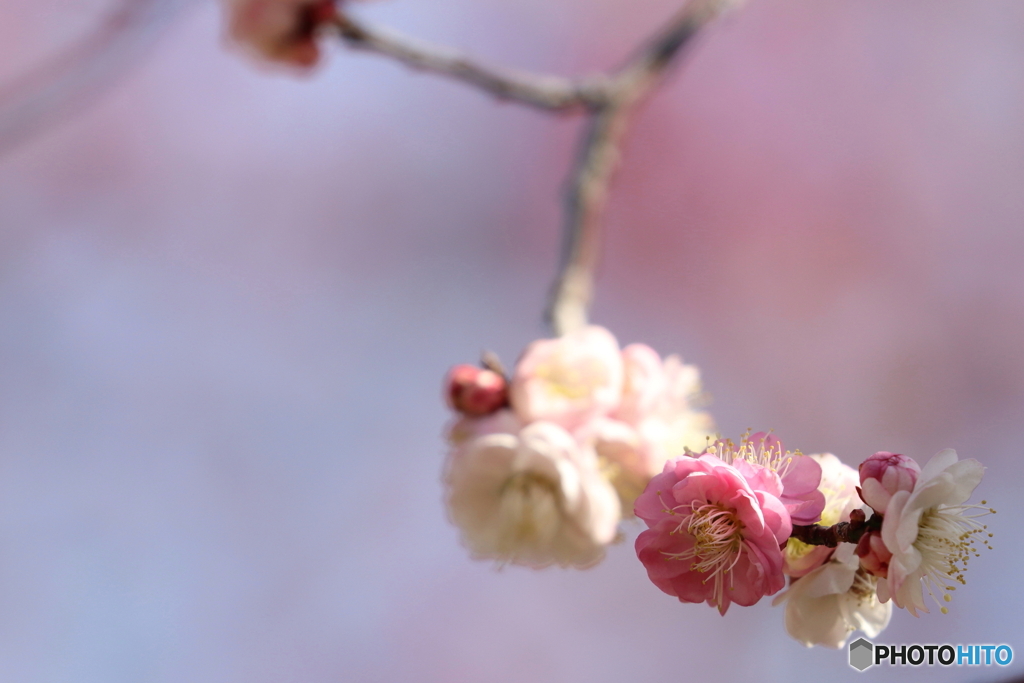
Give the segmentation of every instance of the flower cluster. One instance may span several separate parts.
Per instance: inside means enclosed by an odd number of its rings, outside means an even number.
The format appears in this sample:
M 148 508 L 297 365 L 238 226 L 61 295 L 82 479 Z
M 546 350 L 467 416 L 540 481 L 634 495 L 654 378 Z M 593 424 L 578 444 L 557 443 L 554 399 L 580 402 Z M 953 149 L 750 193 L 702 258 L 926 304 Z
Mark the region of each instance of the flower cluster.
M 724 615 L 732 604 L 749 607 L 768 595 L 784 606 L 788 633 L 802 644 L 841 647 L 856 629 L 874 638 L 888 625 L 895 605 L 916 616 L 927 611 L 926 594 L 946 612 L 954 588 L 963 583 L 968 558 L 993 535 L 976 519 L 995 510 L 967 503 L 985 470 L 976 460 L 959 460 L 953 450 L 943 450 L 922 467 L 907 456 L 879 451 L 854 470 L 834 455 L 791 452 L 771 433 L 746 434 L 737 442 L 711 438 L 711 417 L 696 407 L 700 395 L 699 372 L 673 356 L 664 360 L 648 346 L 636 344 L 622 348 L 607 329 L 591 326 L 555 339 L 537 340 L 526 349 L 508 378 L 494 360 L 487 367 L 455 366 L 446 378 L 446 399 L 457 415 L 447 432 L 451 446 L 445 470 L 446 500 L 451 518 L 473 556 L 534 567 L 556 564 L 582 568 L 598 562 L 618 533 L 619 522 L 631 512 L 646 525 L 634 542 L 637 555 L 656 587 L 685 603 L 707 603 Z
M 653 584 L 683 602 L 706 602 L 724 614 L 732 603 L 748 607 L 785 586 L 783 546 L 788 542 L 795 520 L 808 525 L 819 521 L 826 500 L 819 488 L 822 472 L 818 460 L 784 450 L 778 438 L 761 433 L 743 438 L 738 446 L 728 441 L 718 441 L 699 454 L 681 457 L 667 464 L 662 473 L 653 478 L 636 503 L 636 514 L 649 526 L 636 540 L 636 551 Z
M 587 567 L 602 559 L 607 545 L 617 537 L 620 519 L 632 510 L 634 500 L 670 457 L 707 444 L 713 425 L 709 414 L 694 407 L 700 396 L 699 372 L 673 356 L 663 359 L 646 345 L 634 344 L 621 349 L 615 337 L 604 328 L 591 326 L 555 339 L 537 340 L 524 351 L 509 379 L 498 369 L 457 366 L 448 373 L 445 396 L 456 417 L 448 432 L 451 448 L 445 469 L 446 501 L 451 519 L 461 531 L 463 541 L 475 557 L 535 567 L 551 565 Z
M 761 433 L 744 437 L 738 445 L 720 440 L 699 454 L 688 454 L 667 463 L 663 472 L 652 479 L 636 503 L 636 513 L 649 527 L 637 537 L 636 551 L 654 585 L 683 602 L 706 602 L 724 614 L 732 603 L 747 606 L 782 590 L 789 576 L 789 588 L 775 599 L 774 604 L 786 603 L 786 631 L 803 644 L 841 647 L 855 629 L 874 637 L 888 625 L 894 605 L 915 614 L 926 611 L 925 592 L 945 611 L 951 596 L 979 542 L 987 546 L 991 533 L 975 519 L 994 510 L 966 503 L 983 476 L 983 468 L 974 460 L 959 461 L 954 450 L 943 450 L 922 468 L 908 457 L 880 451 L 863 462 L 858 473 L 831 454 L 805 456 L 785 451 L 776 437 Z

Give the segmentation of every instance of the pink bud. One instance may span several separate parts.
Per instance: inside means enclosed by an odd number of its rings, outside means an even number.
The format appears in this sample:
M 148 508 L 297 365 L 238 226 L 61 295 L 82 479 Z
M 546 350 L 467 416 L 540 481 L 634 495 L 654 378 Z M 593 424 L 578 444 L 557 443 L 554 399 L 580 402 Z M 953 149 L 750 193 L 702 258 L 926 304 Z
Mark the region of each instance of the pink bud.
M 919 466 L 913 459 L 903 455 L 886 452 L 877 452 L 862 463 L 859 469 L 863 501 L 877 513 L 884 514 L 892 495 L 899 491 L 912 491 L 921 470 Z
M 885 545 L 882 540 L 880 531 L 870 531 L 862 536 L 855 551 L 860 558 L 861 567 L 878 578 L 887 578 L 889 563 L 893 555 Z
M 478 368 L 470 365 L 457 365 L 450 370 L 445 381 L 445 395 L 448 405 L 453 409 L 468 416 L 483 416 L 493 413 L 508 403 L 507 382 L 501 375 L 490 370 Z

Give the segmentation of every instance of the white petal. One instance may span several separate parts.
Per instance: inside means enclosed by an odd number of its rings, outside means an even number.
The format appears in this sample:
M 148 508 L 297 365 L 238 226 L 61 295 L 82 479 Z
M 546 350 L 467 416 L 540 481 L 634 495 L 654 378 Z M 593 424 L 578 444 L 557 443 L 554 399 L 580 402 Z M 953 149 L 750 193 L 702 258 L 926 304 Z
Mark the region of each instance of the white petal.
M 892 602 L 881 603 L 877 600 L 857 600 L 850 612 L 849 617 L 851 623 L 871 638 L 878 636 L 888 625 L 892 614 Z
M 805 576 L 796 580 L 793 584 L 802 586 L 801 592 L 809 598 L 815 598 L 827 595 L 847 593 L 854 582 L 855 569 L 845 564 L 830 561 L 810 572 Z
M 953 480 L 954 488 L 950 493 L 949 498 L 943 502 L 947 505 L 960 505 L 968 500 L 983 477 L 985 469 L 976 459 L 966 459 L 955 464 L 947 469 Z
M 583 478 L 586 504 L 585 515 L 580 517 L 579 522 L 596 544 L 609 544 L 616 536 L 621 515 L 621 507 L 619 498 L 613 486 L 597 472 L 586 473 Z
M 878 599 L 881 603 L 888 603 L 891 597 L 887 579 L 881 577 L 876 584 L 876 592 Z
M 787 604 L 785 618 L 786 631 L 795 639 L 808 647 L 817 644 L 835 648 L 841 647 L 849 634 L 850 630 L 840 611 L 838 594 L 814 598 L 798 595 L 792 597 Z
M 958 457 L 955 450 L 951 449 L 944 449 L 932 457 L 925 465 L 918 476 L 918 482 L 927 481 L 958 461 Z

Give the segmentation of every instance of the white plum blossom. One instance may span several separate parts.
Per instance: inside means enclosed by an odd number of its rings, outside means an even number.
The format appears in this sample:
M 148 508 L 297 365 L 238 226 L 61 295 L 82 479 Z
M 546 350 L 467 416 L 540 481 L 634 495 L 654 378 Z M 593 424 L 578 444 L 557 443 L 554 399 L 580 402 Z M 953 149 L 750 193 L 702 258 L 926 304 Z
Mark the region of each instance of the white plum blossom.
M 986 528 L 974 518 L 994 511 L 978 506 L 965 504 L 983 477 L 984 467 L 974 459 L 958 460 L 955 450 L 947 449 L 935 455 L 921 470 L 912 491 L 902 490 L 893 493 L 885 511 L 881 532 L 882 541 L 893 556 L 889 559 L 887 578 L 878 579 L 879 600 L 890 600 L 915 616 L 920 612 L 928 612 L 924 598 L 924 590 L 938 603 L 937 590 L 948 603 L 955 583 L 965 584 L 964 573 L 969 556 L 975 552 L 978 539 L 987 545 L 985 537 L 979 538 Z M 941 605 L 941 611 L 945 613 L 948 609 Z M 976 510 L 981 513 L 968 514 Z
M 859 568 L 859 561 L 851 544 L 841 544 L 827 562 L 798 579 L 793 580 L 789 588 L 773 601 L 774 606 L 786 602 L 785 623 L 789 635 L 806 646 L 821 645 L 833 648 L 841 648 L 853 632 L 859 629 L 869 637 L 875 637 L 888 625 L 892 611 L 891 603 L 881 603 L 876 596 L 875 578 Z
M 455 366 L 446 379 L 445 397 L 458 415 L 447 431 L 452 448 L 445 470 L 451 518 L 462 531 L 464 543 L 475 556 L 532 566 L 552 564 L 583 567 L 600 559 L 623 514 L 632 515 L 634 501 L 653 476 L 662 470 L 667 460 L 706 446 L 713 425 L 708 414 L 693 408 L 700 395 L 699 372 L 673 356 L 664 360 L 649 347 L 636 343 L 621 350 L 615 337 L 603 327 L 588 326 L 555 339 L 541 339 L 530 344 L 517 362 L 506 392 L 500 370 Z
M 446 475 L 448 509 L 451 520 L 460 529 L 464 543 L 475 557 L 539 568 L 553 564 L 583 568 L 593 565 L 604 556 L 605 546 L 615 539 L 621 515 L 619 500 L 614 489 L 598 470 L 597 456 L 591 449 L 582 448 L 564 428 L 549 422 L 534 422 L 515 434 L 498 432 L 470 438 L 451 453 Z M 497 419 L 492 426 L 503 428 L 509 422 Z
M 621 421 L 600 417 L 590 421 L 576 433 L 576 439 L 592 448 L 597 455 L 601 472 L 613 485 L 620 498 L 623 514 L 630 517 L 635 499 L 643 490 L 653 473 L 639 434 L 632 426 Z
M 537 340 L 528 346 L 516 366 L 510 389 L 512 406 L 525 422 L 541 420 L 553 422 L 571 430 L 577 429 L 590 419 L 608 414 L 620 404 L 623 386 L 623 363 L 617 340 L 608 330 L 597 326 L 589 326 L 558 338 Z

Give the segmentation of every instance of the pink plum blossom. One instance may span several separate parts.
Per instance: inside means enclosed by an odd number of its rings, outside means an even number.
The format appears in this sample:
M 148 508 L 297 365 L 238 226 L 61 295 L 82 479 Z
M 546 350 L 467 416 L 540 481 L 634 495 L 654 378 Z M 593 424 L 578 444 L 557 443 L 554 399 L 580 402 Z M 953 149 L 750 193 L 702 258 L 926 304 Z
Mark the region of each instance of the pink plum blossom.
M 491 370 L 463 364 L 452 367 L 445 379 L 445 398 L 450 408 L 466 415 L 479 416 L 491 414 L 508 403 L 507 383 L 503 376 Z
M 876 512 L 883 514 L 893 494 L 899 491 L 912 491 L 920 473 L 921 469 L 913 459 L 903 455 L 886 452 L 878 452 L 868 458 L 860 465 L 859 469 L 863 500 Z
M 899 490 L 892 494 L 884 514 L 880 537 L 892 555 L 888 564 L 887 578 L 878 579 L 878 596 L 883 602 L 891 598 L 897 607 L 905 608 L 916 617 L 919 612 L 928 612 L 924 599 L 924 589 L 938 603 L 937 591 L 946 602 L 952 598 L 947 592 L 956 583 L 963 584 L 967 558 L 974 550 L 984 527 L 974 518 L 990 512 L 987 508 L 965 504 L 983 477 L 984 469 L 975 459 L 959 461 L 955 450 L 947 449 L 935 455 L 921 470 L 912 491 Z
M 516 365 L 510 390 L 512 406 L 525 422 L 543 420 L 558 424 L 569 430 L 575 430 L 591 419 L 607 415 L 617 408 L 622 397 L 623 381 L 623 362 L 618 343 L 613 335 L 602 327 L 589 326 L 555 339 L 538 340 L 529 345 Z
M 310 68 L 319 60 L 320 52 L 315 35 L 318 28 L 335 17 L 335 3 L 330 0 L 226 0 L 231 38 L 264 59 L 301 68 Z
M 625 380 L 622 402 L 611 416 L 633 426 L 639 435 L 651 476 L 659 472 L 667 461 L 691 451 L 703 451 L 714 432 L 714 423 L 709 413 L 699 409 L 696 404 L 701 400 L 701 388 L 699 371 L 695 366 L 683 364 L 679 357 L 674 355 L 662 360 L 654 350 L 644 344 L 631 344 L 623 350 Z
M 780 480 L 782 491 L 779 497 L 787 509 L 793 524 L 808 525 L 818 522 L 825 505 L 825 495 L 818 490 L 822 474 L 821 466 L 815 459 L 801 454 L 786 451 L 778 437 L 773 434 L 759 432 L 743 437 L 738 445 L 729 440 L 720 440 L 710 446 L 706 452 L 717 456 L 736 467 L 752 483 L 774 477 Z M 768 488 L 768 482 L 764 481 L 762 485 Z
M 635 343 L 627 346 L 622 350 L 622 356 L 624 371 L 624 379 L 622 397 L 613 417 L 626 423 L 635 425 L 657 410 L 668 387 L 668 381 L 660 355 L 647 345 Z
M 636 502 L 635 513 L 649 526 L 637 538 L 636 551 L 652 582 L 660 589 L 684 602 L 706 602 L 724 614 L 732 603 L 748 606 L 780 590 L 785 584 L 781 546 L 789 536 L 792 528 L 789 515 L 781 501 L 782 487 L 775 473 L 749 482 L 737 469 L 713 455 L 703 455 L 697 458 L 683 457 L 666 464 L 663 472 L 653 478 Z
M 496 432 L 472 438 L 453 450 L 446 470 L 447 504 L 451 520 L 460 529 L 463 542 L 475 557 L 538 568 L 552 564 L 582 568 L 593 565 L 604 556 L 605 546 L 615 538 L 621 514 L 618 498 L 613 488 L 598 470 L 596 455 L 590 450 L 581 448 L 572 436 L 557 424 L 536 421 L 515 434 Z

